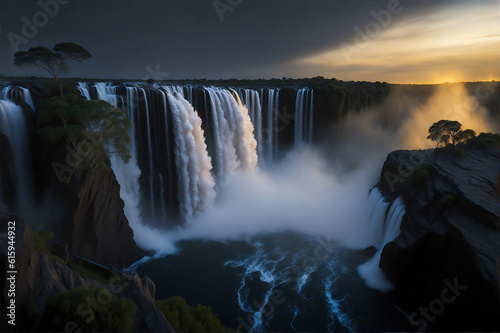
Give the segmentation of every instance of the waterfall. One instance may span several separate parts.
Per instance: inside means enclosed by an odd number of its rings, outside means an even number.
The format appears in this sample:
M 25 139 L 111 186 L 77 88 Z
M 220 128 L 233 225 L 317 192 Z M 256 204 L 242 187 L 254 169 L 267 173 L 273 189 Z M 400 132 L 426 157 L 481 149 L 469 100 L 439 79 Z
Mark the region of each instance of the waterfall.
M 213 132 L 215 147 L 215 177 L 218 184 L 223 186 L 228 176 L 235 174 L 238 169 L 254 169 L 257 164 L 258 158 L 256 150 L 257 143 L 253 135 L 253 126 L 248 113 L 248 109 L 241 102 L 237 93 L 235 98 L 231 92 L 225 89 L 212 87 L 204 89 L 209 93 L 212 112 Z
M 291 134 L 282 133 L 283 125 L 279 109 L 286 106 L 279 100 L 290 93 L 296 93 L 295 115 L 299 120 L 294 122 L 299 134 L 295 134 L 295 140 L 308 142 L 312 140 L 312 119 L 313 91 L 307 88 L 296 90 L 286 87 L 285 96 L 281 97 L 283 90 L 275 88 L 262 88 L 258 89 L 187 86 L 162 86 L 146 87 L 138 83 L 129 83 L 119 86 L 103 82 L 78 82 L 76 87 L 84 98 L 104 100 L 117 107 L 122 108 L 132 122 L 130 150 L 133 159 L 126 164 L 116 157 L 110 158 L 113 169 L 121 185 L 121 195 L 126 204 L 126 216 L 132 221 L 143 219 L 163 221 L 177 216 L 180 206 L 190 217 L 203 207 L 214 195 L 211 181 L 215 181 L 217 190 L 224 187 L 230 176 L 242 170 L 254 170 L 260 161 L 274 162 L 281 152 L 281 143 L 286 148 L 286 138 Z M 19 87 L 13 88 L 8 87 L 2 91 L 2 99 L 16 103 L 22 101 L 34 109 L 34 104 L 28 89 Z M 187 164 L 180 161 L 181 144 L 185 145 L 184 149 L 192 149 L 193 156 Z M 185 129 L 192 126 L 191 134 L 184 132 L 184 140 L 180 140 L 180 128 Z M 3 110 L 12 108 L 3 102 Z M 180 164 L 189 170 L 179 170 Z M 195 144 L 194 148 L 187 146 L 189 142 Z M 184 114 L 180 124 L 178 116 Z M 190 180 L 186 188 L 187 176 Z M 189 189 L 178 192 L 180 188 Z M 195 111 L 195 105 L 201 109 Z M 171 112 L 177 112 L 174 118 Z M 203 119 L 198 117 L 198 111 Z
M 314 92 L 311 88 L 311 90 L 309 90 L 310 97 L 309 110 L 309 121 L 308 132 L 309 130 L 308 137 L 308 142 L 310 145 L 313 141 L 313 127 L 314 121 L 313 123 L 314 117 Z
M 175 196 L 173 182 L 172 183 L 173 175 L 173 168 L 171 163 L 167 163 L 167 174 L 168 178 L 166 180 L 160 173 L 161 187 L 161 193 L 162 215 L 165 220 L 167 216 L 166 202 L 168 198 L 172 198 Z M 164 90 L 159 90 L 161 95 L 161 99 L 163 106 L 163 110 L 165 129 L 165 141 L 166 153 L 167 161 L 172 161 L 171 153 L 172 149 L 171 144 L 169 136 L 169 118 L 172 118 L 168 115 L 167 98 L 167 94 Z M 167 198 L 165 198 L 165 189 L 168 189 L 167 194 Z
M 370 243 L 374 245 L 378 249 L 383 247 L 384 232 L 385 226 L 385 222 L 388 208 L 389 204 L 377 187 L 370 190 L 368 198 L 368 203 L 370 214 L 370 218 L 369 223 L 367 227 L 367 233 L 371 239 Z
M 305 92 L 305 89 L 302 89 L 297 92 L 295 111 L 295 117 L 294 140 L 295 146 L 297 146 L 302 140 L 302 114 L 301 110 L 304 92 Z
M 267 150 L 267 161 L 273 161 L 273 145 L 274 145 L 273 141 L 274 137 L 273 132 L 274 126 L 273 128 L 274 112 L 274 91 L 270 89 L 268 90 L 267 105 L 267 126 L 265 127 L 267 134 L 267 141 L 268 145 Z
M 279 152 L 279 145 L 278 143 L 280 130 L 279 107 L 279 95 L 280 89 L 272 89 L 264 88 L 257 90 L 238 88 L 236 95 L 241 106 L 246 108 L 249 117 L 254 129 L 254 134 L 257 144 L 257 153 L 260 162 L 272 162 L 276 160 Z
M 235 132 L 235 144 L 237 148 L 236 150 L 243 170 L 253 170 L 257 166 L 258 156 L 256 151 L 257 143 L 254 136 L 254 128 L 249 116 L 247 107 L 243 105 L 237 93 L 234 90 L 235 98 L 230 98 L 231 105 L 231 109 L 233 113 L 233 117 Z
M 254 136 L 256 141 L 257 147 L 257 155 L 259 158 L 259 160 L 264 159 L 264 153 L 263 130 L 263 123 L 262 111 L 261 98 L 258 91 L 253 90 L 249 89 L 238 89 L 238 102 L 240 105 L 240 107 L 246 107 L 247 112 L 254 129 Z M 243 97 L 244 103 L 241 100 Z
M 295 111 L 294 142 L 296 146 L 303 142 L 312 143 L 313 135 L 313 90 L 308 88 L 303 88 L 298 91 L 296 98 Z
M 97 94 L 97 99 L 106 101 L 107 102 L 115 106 L 116 107 L 118 107 L 117 102 L 116 87 L 100 82 L 99 83 L 95 83 L 94 87 L 96 88 Z M 85 95 L 85 96 L 90 95 L 87 89 Z
M 279 94 L 280 90 L 278 88 L 275 93 L 276 97 L 275 98 L 273 109 L 273 115 L 274 123 L 273 132 L 274 136 L 273 141 L 273 159 L 276 159 L 278 155 L 278 147 L 279 121 Z
M 2 93 L 0 98 L 3 100 L 9 100 L 15 103 L 19 103 L 20 100 L 24 101 L 24 102 L 30 106 L 33 111 L 35 111 L 35 106 L 30 93 L 28 89 L 23 87 L 17 87 L 13 88 L 9 86 L 3 89 Z
M 129 220 L 136 221 L 144 220 L 139 207 L 141 196 L 145 196 L 148 223 L 156 225 L 166 220 L 169 213 L 167 204 L 175 194 L 179 201 L 179 210 L 184 221 L 189 221 L 198 210 L 202 209 L 215 197 L 214 184 L 210 171 L 212 167 L 205 142 L 200 118 L 189 102 L 184 97 L 183 87 L 168 87 L 156 88 L 152 91 L 141 87 L 126 87 L 126 96 L 123 100 L 116 92 L 116 87 L 100 82 L 94 84 L 98 99 L 107 101 L 117 107 L 122 105 L 126 114 L 132 121 L 130 152 L 132 157 L 128 164 L 115 157 L 111 158 L 112 167 L 121 186 L 121 196 L 125 203 L 126 216 Z M 173 169 L 177 171 L 178 193 L 173 193 Z M 91 96 L 86 85 L 78 84 L 83 96 Z M 138 163 L 137 147 L 141 147 L 140 154 L 144 163 Z M 169 130 L 174 130 L 174 142 L 169 142 Z M 144 188 L 141 190 L 140 179 L 142 173 L 145 178 Z M 188 98 L 193 98 L 193 93 L 187 90 Z M 173 129 L 169 128 L 169 118 L 173 123 Z M 160 110 L 162 123 L 158 123 Z M 175 157 L 175 169 L 171 166 Z M 175 156 L 170 156 L 172 147 Z M 172 117 L 168 116 L 170 110 Z
M 141 220 L 139 204 L 140 201 L 139 184 L 138 180 L 140 176 L 141 172 L 137 164 L 136 152 L 134 140 L 131 140 L 129 147 L 131 158 L 127 164 L 118 156 L 110 156 L 111 167 L 120 185 L 120 196 L 124 202 L 124 212 L 131 225 L 141 224 Z M 116 95 L 116 88 L 102 83 L 97 83 L 93 86 L 97 89 L 97 99 L 106 101 L 117 107 L 117 103 L 118 99 Z M 90 99 L 90 92 L 87 84 L 79 83 L 78 88 L 87 99 Z M 128 103 L 123 106 L 130 106 L 135 104 L 130 102 L 133 97 L 129 89 L 127 89 L 127 99 Z M 131 116 L 133 110 L 128 107 L 123 109 L 129 119 L 133 119 Z M 135 132 L 135 123 L 129 133 L 133 139 Z
M 2 100 L 0 100 L 0 132 L 4 134 L 9 140 L 12 154 L 12 170 L 15 189 L 17 210 L 29 210 L 33 208 L 32 175 L 30 169 L 29 137 L 31 137 L 28 132 L 26 119 L 21 106 L 15 104 L 11 98 L 15 100 L 21 98 L 34 109 L 34 105 L 30 94 L 27 89 L 19 87 L 6 87 L 2 92 Z
M 310 142 L 312 135 L 312 90 L 307 88 L 296 90 L 292 88 L 280 89 L 264 88 L 258 89 L 187 86 L 163 86 L 157 85 L 146 87 L 139 83 L 129 83 L 119 87 L 102 82 L 91 84 L 80 82 L 76 87 L 87 100 L 93 97 L 110 103 L 123 109 L 133 124 L 130 134 L 132 139 L 130 146 L 132 159 L 128 165 L 115 158 L 111 159 L 113 169 L 122 187 L 122 198 L 126 203 L 126 211 L 131 206 L 135 207 L 126 216 L 131 220 L 138 220 L 138 216 L 152 225 L 166 225 L 169 220 L 178 218 L 180 213 L 183 220 L 188 221 L 215 197 L 215 192 L 224 187 L 231 176 L 243 170 L 254 170 L 260 161 L 274 162 L 280 154 L 281 141 L 286 148 L 286 138 L 293 132 L 281 133 L 288 122 L 280 119 L 279 107 L 287 108 L 280 99 L 291 93 L 299 95 L 300 102 L 295 103 L 295 112 L 301 119 L 301 141 Z
M 82 96 L 86 98 L 87 100 L 91 100 L 90 93 L 87 83 L 82 82 L 78 82 L 77 89 L 81 92 Z
M 380 260 L 383 249 L 386 244 L 392 241 L 399 235 L 401 222 L 405 211 L 405 206 L 400 196 L 396 198 L 392 204 L 385 202 L 382 195 L 378 189 L 375 188 L 370 191 L 369 200 L 371 208 L 370 232 L 375 236 L 375 244 L 378 245 L 378 250 L 373 258 L 358 267 L 358 272 L 369 287 L 385 292 L 391 290 L 392 286 L 385 276 L 379 265 Z
M 205 208 L 215 196 L 214 188 L 215 184 L 210 172 L 212 168 L 210 157 L 208 155 L 203 131 L 201 127 L 201 120 L 192 106 L 180 93 L 169 87 L 165 87 L 169 103 L 171 107 L 175 133 L 175 146 L 176 164 L 178 172 L 178 183 L 179 185 L 178 194 L 181 204 L 180 211 L 185 221 L 190 221 L 193 215 L 199 210 Z

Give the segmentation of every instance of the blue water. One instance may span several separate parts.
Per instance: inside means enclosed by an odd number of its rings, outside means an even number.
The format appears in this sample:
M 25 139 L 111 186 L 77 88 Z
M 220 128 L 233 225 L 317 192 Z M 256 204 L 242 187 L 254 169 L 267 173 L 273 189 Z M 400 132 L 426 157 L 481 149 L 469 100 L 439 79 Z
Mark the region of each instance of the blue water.
M 360 251 L 348 250 L 324 239 L 290 233 L 280 233 L 256 237 L 243 241 L 219 242 L 195 240 L 181 242 L 177 253 L 143 263 L 136 271 L 141 275 L 151 277 L 157 286 L 157 299 L 181 295 L 190 305 L 202 304 L 210 306 L 219 317 L 224 325 L 242 332 L 255 331 L 399 331 L 412 329 L 407 320 L 391 303 L 391 295 L 381 293 L 366 287 L 356 271 L 357 266 L 370 259 Z

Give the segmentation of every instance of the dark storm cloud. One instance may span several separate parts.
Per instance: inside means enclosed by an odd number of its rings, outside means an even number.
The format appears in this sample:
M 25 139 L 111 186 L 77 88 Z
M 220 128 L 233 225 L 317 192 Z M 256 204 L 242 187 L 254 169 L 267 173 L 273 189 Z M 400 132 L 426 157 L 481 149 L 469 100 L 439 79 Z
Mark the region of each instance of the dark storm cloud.
M 22 50 L 39 45 L 52 46 L 61 41 L 73 41 L 86 47 L 95 57 L 83 64 L 71 64 L 68 77 L 119 78 L 142 78 L 149 75 L 148 70 L 159 68 L 161 72 L 170 72 L 169 78 L 242 78 L 294 76 L 287 65 L 294 60 L 336 47 L 342 42 L 350 43 L 355 36 L 354 26 L 362 27 L 373 18 L 371 12 L 387 9 L 387 1 L 289 0 L 244 0 L 230 11 L 224 12 L 222 22 L 211 0 L 75 0 L 60 6 L 59 12 L 26 43 L 18 46 Z M 33 15 L 42 10 L 38 0 L 3 0 L 1 10 L 0 73 L 6 75 L 21 75 L 44 74 L 31 68 L 20 70 L 12 65 L 14 50 L 8 38 L 9 32 L 22 36 L 23 17 L 33 21 Z M 454 4 L 458 1 L 402 1 L 403 12 L 392 17 L 393 22 L 399 22 L 426 11 L 431 11 L 434 6 Z M 44 3 L 57 0 L 40 0 Z M 229 0 L 219 0 L 225 4 Z

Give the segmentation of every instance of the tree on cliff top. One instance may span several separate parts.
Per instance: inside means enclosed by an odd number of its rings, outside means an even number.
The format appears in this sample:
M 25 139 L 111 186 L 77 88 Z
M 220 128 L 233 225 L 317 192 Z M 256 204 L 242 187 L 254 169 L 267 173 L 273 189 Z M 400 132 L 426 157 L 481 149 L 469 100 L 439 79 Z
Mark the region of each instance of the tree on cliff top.
M 441 145 L 446 146 L 450 144 L 454 146 L 459 143 L 468 141 L 470 139 L 476 136 L 476 133 L 471 129 L 462 130 L 462 125 L 458 121 L 446 120 L 440 120 L 432 125 L 429 129 L 429 134 L 426 138 L 436 142 L 438 147 Z
M 77 44 L 69 42 L 56 44 L 52 50 L 44 46 L 39 46 L 28 49 L 28 51 L 19 51 L 14 54 L 14 65 L 21 67 L 28 65 L 40 67 L 44 69 L 53 76 L 59 88 L 61 95 L 63 95 L 62 87 L 59 81 L 59 75 L 62 73 L 67 72 L 68 66 L 65 60 L 72 60 L 81 62 L 92 57 L 92 55 L 83 47 Z
M 55 96 L 44 101 L 37 121 L 38 133 L 44 142 L 57 145 L 57 147 L 66 146 L 65 150 L 73 154 L 73 162 L 70 166 L 57 163 L 52 165 L 60 181 L 65 179 L 69 180 L 74 171 L 80 168 L 89 172 L 100 166 L 106 166 L 107 157 L 117 155 L 126 162 L 130 159 L 128 145 L 130 138 L 127 131 L 131 126 L 131 122 L 125 115 L 123 111 L 104 101 L 80 99 L 76 94 L 68 94 L 64 96 Z

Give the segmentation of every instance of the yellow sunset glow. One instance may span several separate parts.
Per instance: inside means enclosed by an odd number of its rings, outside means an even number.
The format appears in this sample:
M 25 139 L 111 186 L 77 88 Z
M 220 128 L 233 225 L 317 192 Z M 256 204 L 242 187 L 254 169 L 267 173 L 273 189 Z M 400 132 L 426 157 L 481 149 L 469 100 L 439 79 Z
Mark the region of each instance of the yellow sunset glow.
M 453 12 L 443 10 L 397 23 L 392 23 L 380 29 L 380 33 L 369 35 L 348 41 L 328 51 L 298 60 L 293 65 L 310 71 L 325 73 L 327 77 L 334 77 L 346 80 L 358 80 L 385 81 L 395 83 L 434 83 L 464 81 L 481 81 L 498 80 L 500 76 L 500 18 L 498 5 L 458 6 Z M 365 27 L 359 26 L 360 30 L 366 33 Z

